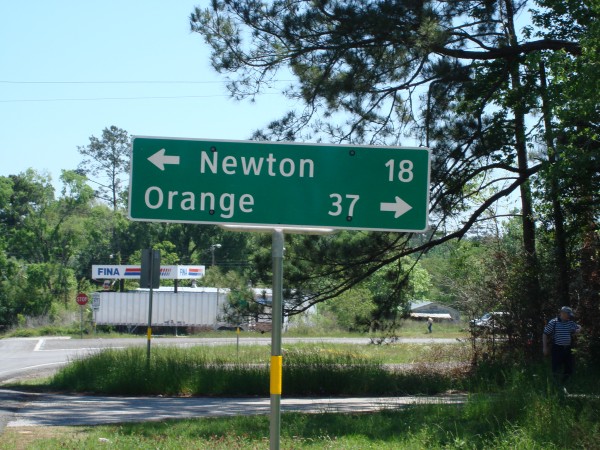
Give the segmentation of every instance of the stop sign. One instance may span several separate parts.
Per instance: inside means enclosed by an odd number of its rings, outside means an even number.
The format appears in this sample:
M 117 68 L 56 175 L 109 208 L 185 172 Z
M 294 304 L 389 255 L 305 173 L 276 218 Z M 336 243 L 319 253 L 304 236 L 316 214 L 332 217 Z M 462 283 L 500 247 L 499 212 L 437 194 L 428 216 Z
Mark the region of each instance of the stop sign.
M 87 295 L 84 293 L 79 293 L 76 298 L 77 303 L 82 306 L 87 304 L 89 299 Z

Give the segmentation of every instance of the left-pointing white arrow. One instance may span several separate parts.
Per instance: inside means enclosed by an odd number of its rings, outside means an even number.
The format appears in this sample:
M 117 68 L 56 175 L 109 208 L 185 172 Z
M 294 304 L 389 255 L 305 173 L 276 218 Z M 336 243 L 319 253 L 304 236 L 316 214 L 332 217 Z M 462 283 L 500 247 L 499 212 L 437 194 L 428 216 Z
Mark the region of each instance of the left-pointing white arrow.
M 396 195 L 394 203 L 388 203 L 382 202 L 380 205 L 380 211 L 386 211 L 395 212 L 394 219 L 399 217 L 407 212 L 413 208 L 403 200 Z
M 178 165 L 180 161 L 180 156 L 171 156 L 165 155 L 165 150 L 164 148 L 155 153 L 147 159 L 151 162 L 162 171 L 166 170 L 165 169 L 165 164 L 171 164 Z

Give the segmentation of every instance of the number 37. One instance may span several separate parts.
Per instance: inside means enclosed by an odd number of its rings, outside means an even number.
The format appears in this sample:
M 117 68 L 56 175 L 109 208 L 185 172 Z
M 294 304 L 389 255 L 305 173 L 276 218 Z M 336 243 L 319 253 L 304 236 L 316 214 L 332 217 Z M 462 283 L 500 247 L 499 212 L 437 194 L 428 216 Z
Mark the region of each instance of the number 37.
M 333 210 L 328 211 L 328 214 L 332 216 L 339 216 L 343 211 L 342 203 L 344 199 L 343 195 L 336 193 L 334 193 L 329 196 L 332 200 L 333 198 L 332 205 Z M 350 201 L 348 212 L 347 216 L 351 217 L 353 216 L 354 208 L 356 204 L 360 197 L 359 195 L 347 194 L 346 193 L 345 198 Z

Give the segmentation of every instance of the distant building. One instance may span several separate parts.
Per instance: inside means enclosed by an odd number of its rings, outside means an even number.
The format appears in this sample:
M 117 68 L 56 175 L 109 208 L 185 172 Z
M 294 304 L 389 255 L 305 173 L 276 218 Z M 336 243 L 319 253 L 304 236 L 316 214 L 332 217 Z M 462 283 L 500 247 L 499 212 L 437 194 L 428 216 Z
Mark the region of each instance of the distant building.
M 440 303 L 429 301 L 414 301 L 409 304 L 411 318 L 419 320 L 431 318 L 439 320 L 450 320 L 456 322 L 460 320 L 460 312 L 457 310 L 446 305 Z

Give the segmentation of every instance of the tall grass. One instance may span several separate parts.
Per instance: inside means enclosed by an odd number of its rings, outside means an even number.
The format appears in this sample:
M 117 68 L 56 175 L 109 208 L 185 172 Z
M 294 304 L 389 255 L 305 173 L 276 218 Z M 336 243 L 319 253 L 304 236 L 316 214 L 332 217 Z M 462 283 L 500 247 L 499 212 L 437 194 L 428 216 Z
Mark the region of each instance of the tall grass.
M 150 364 L 146 358 L 146 350 L 140 346 L 121 350 L 107 349 L 76 361 L 61 369 L 50 381 L 50 387 L 55 389 L 121 395 L 140 395 L 249 396 L 269 396 L 269 369 L 267 365 L 250 362 L 247 355 L 235 360 L 217 355 L 214 349 L 202 347 L 187 348 L 157 347 L 153 349 Z M 330 395 L 334 396 L 355 395 L 380 395 L 433 394 L 455 387 L 455 380 L 451 374 L 442 375 L 432 373 L 391 371 L 379 360 L 364 354 L 314 346 L 288 349 L 285 353 L 283 371 L 283 387 L 286 395 L 295 396 Z
M 58 389 L 68 389 L 76 391 L 123 395 L 149 395 L 153 394 L 176 395 L 235 395 L 241 393 L 237 387 L 241 384 L 247 387 L 246 395 L 258 395 L 262 388 L 254 380 L 261 380 L 262 374 L 266 371 L 265 367 L 240 364 L 230 364 L 214 358 L 209 358 L 209 354 L 198 349 L 184 349 L 172 347 L 158 347 L 152 350 L 150 364 L 148 364 L 145 348 L 135 347 L 119 350 L 107 349 L 80 360 L 75 361 L 58 372 L 52 379 L 50 385 Z

